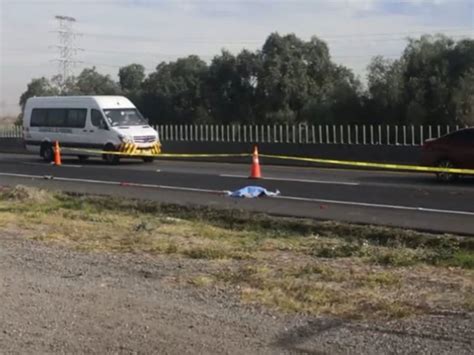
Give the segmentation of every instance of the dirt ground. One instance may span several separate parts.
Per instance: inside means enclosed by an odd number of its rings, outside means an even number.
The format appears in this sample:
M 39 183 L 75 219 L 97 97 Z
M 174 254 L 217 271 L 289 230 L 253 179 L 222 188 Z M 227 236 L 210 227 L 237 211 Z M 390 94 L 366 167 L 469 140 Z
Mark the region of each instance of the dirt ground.
M 174 354 L 193 353 L 227 353 L 231 354 L 296 353 L 329 354 L 355 353 L 374 354 L 394 353 L 439 354 L 472 354 L 474 349 L 474 314 L 462 312 L 446 312 L 406 318 L 402 320 L 364 322 L 298 315 L 287 315 L 258 306 L 243 305 L 231 290 L 214 287 L 199 287 L 182 281 L 187 275 L 198 273 L 207 268 L 205 260 L 187 259 L 161 255 L 97 253 L 85 253 L 20 237 L 15 233 L 3 231 L 0 235 L 0 353 L 105 353 L 141 354 L 156 353 Z

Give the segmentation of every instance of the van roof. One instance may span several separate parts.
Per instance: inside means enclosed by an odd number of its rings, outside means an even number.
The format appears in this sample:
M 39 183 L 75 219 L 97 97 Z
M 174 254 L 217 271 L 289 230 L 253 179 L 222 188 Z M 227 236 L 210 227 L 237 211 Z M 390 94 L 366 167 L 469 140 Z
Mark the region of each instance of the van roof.
M 30 104 L 39 103 L 47 103 L 58 102 L 58 101 L 71 103 L 78 102 L 95 102 L 101 107 L 105 108 L 110 107 L 110 108 L 123 107 L 135 107 L 131 101 L 124 96 L 110 95 L 96 95 L 92 96 L 84 95 L 82 96 L 45 96 L 33 97 L 29 99 Z

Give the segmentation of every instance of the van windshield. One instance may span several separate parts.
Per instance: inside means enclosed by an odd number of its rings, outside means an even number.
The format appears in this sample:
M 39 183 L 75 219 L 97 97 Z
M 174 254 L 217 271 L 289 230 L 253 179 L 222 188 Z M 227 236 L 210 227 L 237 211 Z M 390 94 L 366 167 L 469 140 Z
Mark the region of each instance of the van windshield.
M 137 109 L 133 109 L 104 109 L 103 111 L 110 125 L 114 127 L 119 126 L 130 126 L 145 125 L 149 124 L 146 121 Z

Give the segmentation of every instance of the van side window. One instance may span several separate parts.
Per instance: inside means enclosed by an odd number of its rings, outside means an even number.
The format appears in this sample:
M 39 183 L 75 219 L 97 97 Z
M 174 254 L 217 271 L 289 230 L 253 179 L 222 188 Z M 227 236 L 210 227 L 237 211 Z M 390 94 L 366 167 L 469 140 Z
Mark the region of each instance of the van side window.
M 79 128 L 84 128 L 87 114 L 87 109 L 48 109 L 32 109 L 31 120 L 30 126 L 34 127 L 56 127 Z
M 74 128 L 84 128 L 85 126 L 87 111 L 87 109 L 68 109 L 67 119 L 66 124 L 67 127 Z
M 34 109 L 32 110 L 30 126 L 33 127 L 43 127 L 47 126 L 47 120 L 48 110 L 46 109 Z
M 64 109 L 49 109 L 48 112 L 48 118 L 47 120 L 48 126 L 53 127 L 65 127 L 66 125 L 66 117 L 67 111 Z
M 102 113 L 99 110 L 93 109 L 91 111 L 91 119 L 92 125 L 96 127 L 100 127 L 101 126 L 101 122 L 103 122 L 103 117 Z

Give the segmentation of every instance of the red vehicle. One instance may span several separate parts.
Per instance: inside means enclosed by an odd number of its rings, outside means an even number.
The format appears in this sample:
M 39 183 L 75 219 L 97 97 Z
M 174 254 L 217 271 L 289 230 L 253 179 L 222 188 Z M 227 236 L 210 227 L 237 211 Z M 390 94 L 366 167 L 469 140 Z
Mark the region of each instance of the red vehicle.
M 474 128 L 466 128 L 448 134 L 439 138 L 426 140 L 422 147 L 422 158 L 421 156 L 422 165 L 450 168 L 457 168 L 474 169 Z M 439 173 L 436 173 L 438 180 L 447 182 L 455 180 L 458 176 L 458 175 L 450 173 Z

